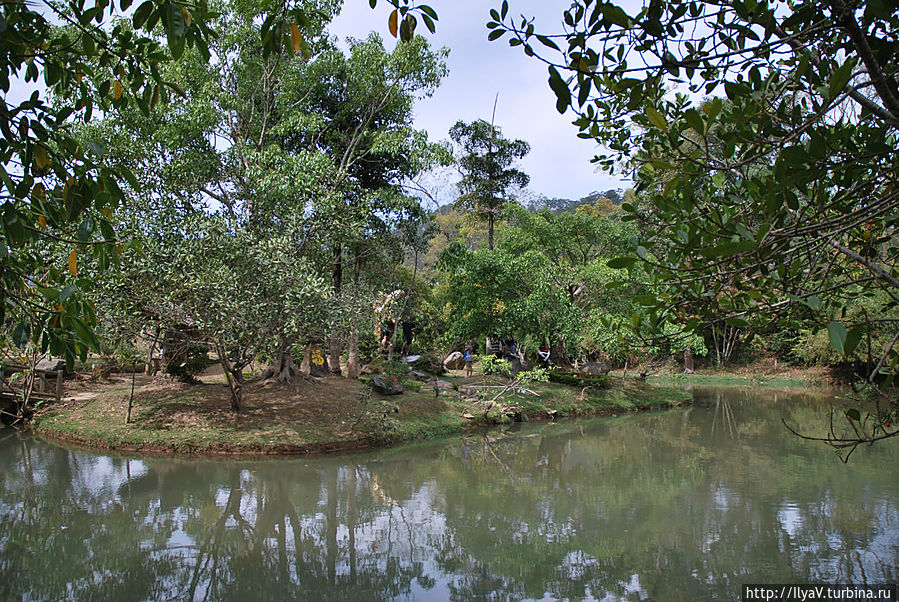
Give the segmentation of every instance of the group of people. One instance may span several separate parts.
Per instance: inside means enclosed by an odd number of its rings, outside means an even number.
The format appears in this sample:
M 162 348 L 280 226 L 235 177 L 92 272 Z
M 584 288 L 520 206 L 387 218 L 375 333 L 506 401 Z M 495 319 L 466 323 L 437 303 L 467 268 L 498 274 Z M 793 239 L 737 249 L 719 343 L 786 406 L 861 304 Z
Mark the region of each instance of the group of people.
M 400 320 L 400 325 L 402 333 L 402 340 L 401 355 L 405 356 L 411 353 L 412 344 L 414 333 L 418 330 L 418 325 L 414 322 L 410 316 L 405 316 Z M 380 335 L 379 344 L 381 353 L 386 356 L 392 350 L 394 334 L 396 324 L 392 318 L 387 318 L 382 323 L 380 327 Z
M 510 338 L 504 341 L 497 337 L 488 339 L 487 346 L 488 355 L 494 356 L 498 358 L 519 358 L 519 350 L 515 341 Z M 465 366 L 466 377 L 472 376 L 475 345 L 473 340 L 469 340 L 466 344 L 463 353 L 462 360 Z M 549 347 L 544 344 L 537 349 L 538 363 L 542 368 L 549 368 L 551 351 Z

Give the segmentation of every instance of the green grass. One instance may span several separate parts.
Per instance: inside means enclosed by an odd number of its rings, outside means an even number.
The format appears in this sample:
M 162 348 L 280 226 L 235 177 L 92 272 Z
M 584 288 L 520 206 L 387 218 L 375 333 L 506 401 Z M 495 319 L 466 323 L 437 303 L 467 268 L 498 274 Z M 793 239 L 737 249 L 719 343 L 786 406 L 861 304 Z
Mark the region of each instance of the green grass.
M 710 386 L 753 386 L 781 388 L 805 388 L 815 386 L 824 386 L 820 383 L 796 378 L 767 377 L 756 375 L 751 376 L 732 373 L 713 373 L 709 374 L 677 374 L 648 376 L 647 382 L 654 384 L 676 384 L 680 385 L 687 384 Z
M 115 391 L 75 406 L 55 408 L 35 418 L 34 431 L 51 438 L 103 449 L 189 454 L 230 453 L 241 454 L 314 453 L 431 439 L 512 421 L 615 414 L 675 407 L 688 403 L 692 395 L 680 389 L 648 385 L 634 381 L 622 384 L 613 380 L 612 388 L 592 390 L 555 383 L 539 383 L 528 387 L 540 396 L 512 392 L 490 407 L 484 403 L 461 400 L 456 390 L 446 389 L 436 399 L 430 387 L 387 398 L 376 395 L 367 403 L 347 399 L 341 406 L 306 404 L 304 413 L 297 413 L 296 404 L 290 399 L 272 399 L 237 416 L 227 411 L 227 404 L 207 397 L 213 390 L 205 386 L 176 391 L 136 396 L 131 424 L 124 424 L 127 395 Z M 458 384 L 463 379 L 447 379 Z

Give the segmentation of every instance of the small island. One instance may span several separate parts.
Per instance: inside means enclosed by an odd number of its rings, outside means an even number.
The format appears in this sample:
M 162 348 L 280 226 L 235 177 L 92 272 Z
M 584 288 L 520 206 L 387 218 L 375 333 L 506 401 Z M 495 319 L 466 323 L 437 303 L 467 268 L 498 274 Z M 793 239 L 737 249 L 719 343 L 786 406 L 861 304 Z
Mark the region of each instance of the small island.
M 70 384 L 68 397 L 38 413 L 31 426 L 43 438 L 97 449 L 146 454 L 207 455 L 303 455 L 356 450 L 444 436 L 507 423 L 603 415 L 612 416 L 641 411 L 668 409 L 690 404 L 691 394 L 682 388 L 647 384 L 635 378 L 609 385 L 604 377 L 602 386 L 529 381 L 497 375 L 464 377 L 464 370 L 449 370 L 440 375 L 425 375 L 425 380 L 396 379 L 396 394 L 384 395 L 371 385 L 372 376 L 353 381 L 340 377 L 307 377 L 289 385 L 270 381 L 247 384 L 240 413 L 229 411 L 230 390 L 221 369 L 214 364 L 190 384 L 144 374 L 115 373 L 102 382 L 87 378 Z

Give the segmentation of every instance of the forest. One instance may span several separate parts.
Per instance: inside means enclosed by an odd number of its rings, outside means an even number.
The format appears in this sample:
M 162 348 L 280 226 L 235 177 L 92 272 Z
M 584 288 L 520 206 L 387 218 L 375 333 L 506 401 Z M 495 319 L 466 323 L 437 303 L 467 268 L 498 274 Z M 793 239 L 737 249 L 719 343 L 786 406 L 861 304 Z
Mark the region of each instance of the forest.
M 488 38 L 544 62 L 559 112 L 571 116 L 574 136 L 598 143 L 597 167 L 632 178 L 633 188 L 595 191 L 580 199 L 534 198 L 519 162 L 531 150 L 528 141 L 507 137 L 491 117 L 455 124 L 441 141 L 412 126 L 415 103 L 433 94 L 447 74 L 446 50 L 432 47 L 426 34 L 439 26 L 439 9 L 410 0 L 388 0 L 389 21 L 364 38 L 340 44 L 326 32 L 342 3 L 338 0 L 114 3 L 53 5 L 54 19 L 19 2 L 2 5 L 0 87 L 7 93 L 13 81 L 42 82 L 47 94 L 0 106 L 0 234 L 3 362 L 26 367 L 3 380 L 21 378 L 47 357 L 61 358 L 68 371 L 143 365 L 187 382 L 217 361 L 230 388 L 230 411 L 240 412 L 245 389 L 268 380 L 288 385 L 309 378 L 310 364 L 327 365 L 330 375 L 356 379 L 375 361 L 386 374 L 403 356 L 403 321 L 413 332 L 412 352 L 435 363 L 471 344 L 477 356 L 487 356 L 491 340 L 513 345 L 523 366 L 538 365 L 542 348 L 561 369 L 597 363 L 645 374 L 665 364 L 677 371 L 768 362 L 830 368 L 834 379 L 854 386 L 857 400 L 837 418 L 849 430 L 814 436 L 839 449 L 897 436 L 897 399 L 892 387 L 899 360 L 899 263 L 897 162 L 899 158 L 899 10 L 882 1 L 777 2 L 740 0 L 719 3 L 653 0 L 637 12 L 594 0 L 576 0 L 562 13 L 559 32 L 541 32 L 505 0 L 489 11 Z M 440 166 L 458 173 L 456 202 L 438 207 L 421 178 Z M 34 403 L 25 394 L 10 413 L 21 418 Z

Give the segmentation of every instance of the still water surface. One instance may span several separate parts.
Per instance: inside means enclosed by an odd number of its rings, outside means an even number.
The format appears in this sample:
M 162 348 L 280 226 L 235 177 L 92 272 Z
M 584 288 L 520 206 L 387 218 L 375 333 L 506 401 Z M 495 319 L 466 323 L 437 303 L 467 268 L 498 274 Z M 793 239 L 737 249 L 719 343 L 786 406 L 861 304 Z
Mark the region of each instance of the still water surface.
M 0 429 L 0 599 L 81 600 L 542 600 L 739 600 L 741 583 L 894 583 L 899 565 L 899 441 L 859 450 L 845 466 L 824 446 L 798 440 L 784 431 L 781 416 L 802 427 L 817 425 L 831 400 L 791 394 L 708 389 L 696 392 L 694 407 L 670 413 L 529 426 L 373 453 L 314 459 L 257 460 L 128 458 L 73 451 Z

